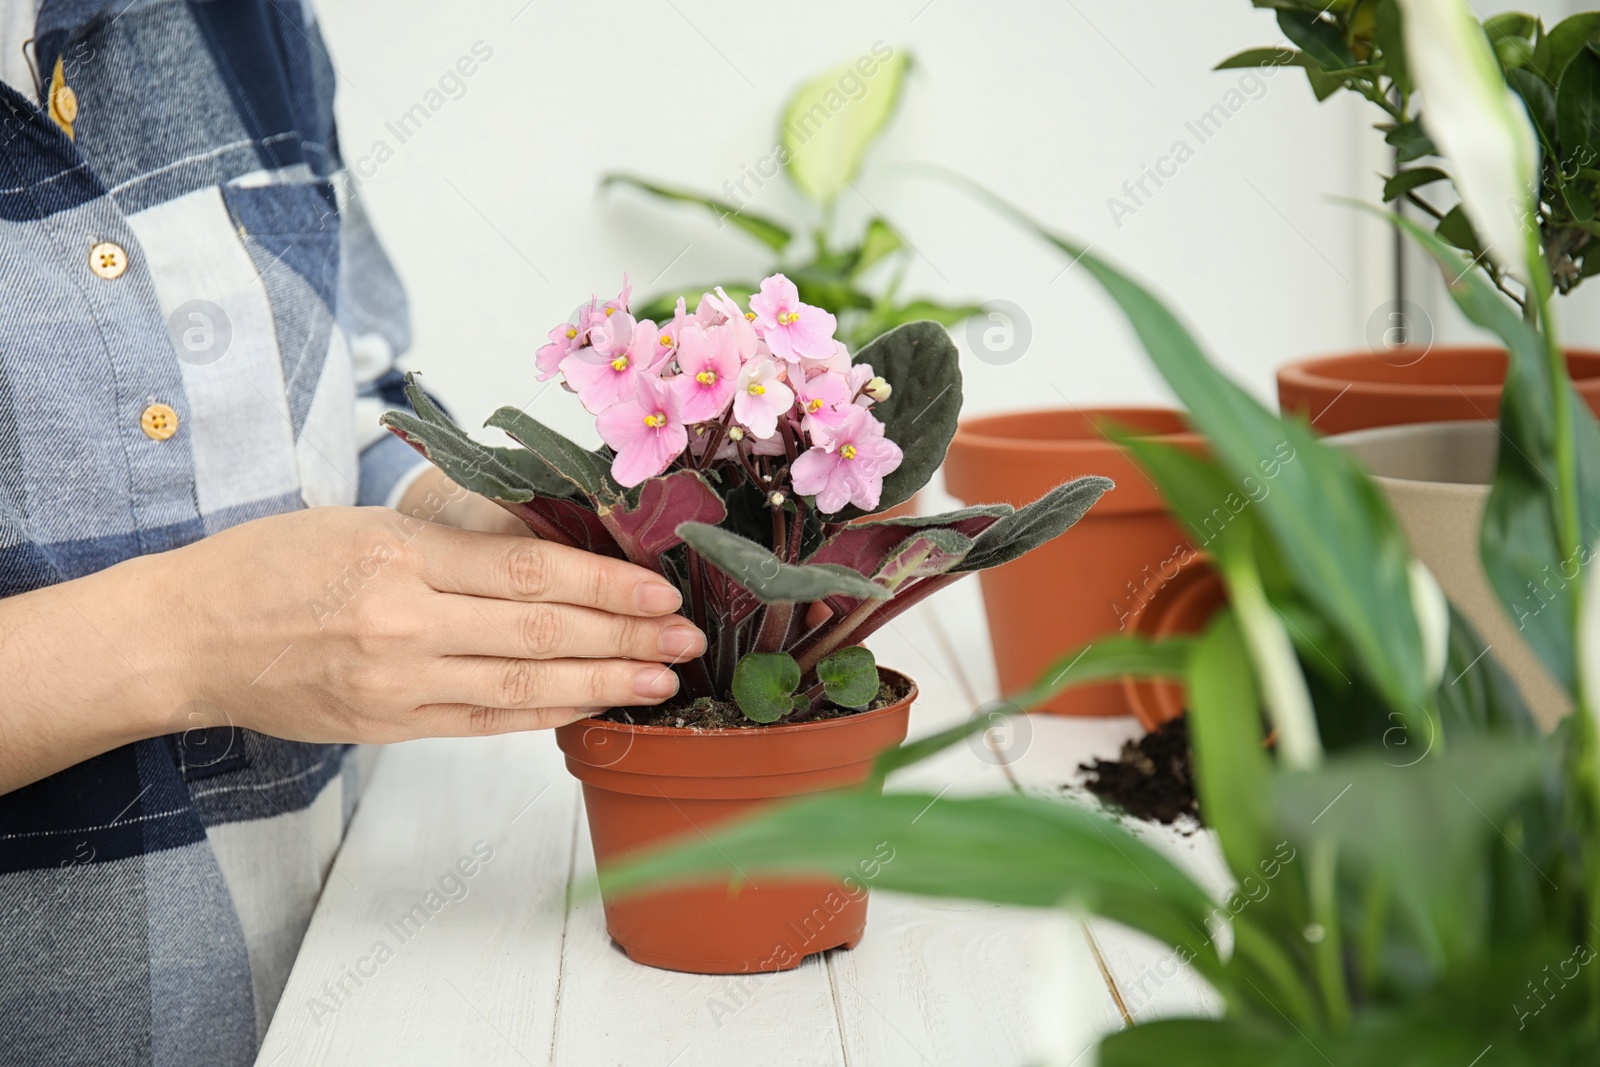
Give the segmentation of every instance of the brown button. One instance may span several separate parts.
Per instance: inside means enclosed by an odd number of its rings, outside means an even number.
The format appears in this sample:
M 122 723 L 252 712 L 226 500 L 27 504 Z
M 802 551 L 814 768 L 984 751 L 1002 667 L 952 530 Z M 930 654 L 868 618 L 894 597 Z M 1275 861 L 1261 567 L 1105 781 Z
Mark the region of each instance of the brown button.
M 148 437 L 160 441 L 169 439 L 177 432 L 179 420 L 176 411 L 165 403 L 154 403 L 147 407 L 141 415 L 141 428 Z
M 89 261 L 92 271 L 103 279 L 112 280 L 121 276 L 127 268 L 128 260 L 125 250 L 119 245 L 113 242 L 106 241 L 95 244 L 90 253 Z
M 51 101 L 52 116 L 59 117 L 61 122 L 69 126 L 75 123 L 79 110 L 78 101 L 75 92 L 70 86 L 62 85 L 53 91 Z

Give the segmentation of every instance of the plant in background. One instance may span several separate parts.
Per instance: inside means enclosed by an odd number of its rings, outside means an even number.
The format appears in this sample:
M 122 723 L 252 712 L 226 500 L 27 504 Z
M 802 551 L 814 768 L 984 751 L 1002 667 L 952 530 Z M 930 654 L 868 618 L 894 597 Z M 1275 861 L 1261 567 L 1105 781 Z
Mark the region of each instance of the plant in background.
M 1386 113 L 1378 126 L 1394 149 L 1398 172 L 1384 181 L 1384 202 L 1404 200 L 1434 220 L 1434 234 L 1454 247 L 1468 251 L 1507 296 L 1530 314 L 1538 303 L 1496 258 L 1493 245 L 1507 245 L 1511 256 L 1520 256 L 1520 240 L 1508 237 L 1506 228 L 1537 223 L 1547 280 L 1563 295 L 1600 270 L 1600 219 L 1595 218 L 1600 196 L 1600 22 L 1600 11 L 1572 15 L 1547 30 L 1541 20 L 1523 12 L 1504 12 L 1459 28 L 1485 39 L 1478 59 L 1495 77 L 1473 79 L 1487 93 L 1512 94 L 1533 122 L 1538 163 L 1525 171 L 1535 194 L 1525 208 L 1526 191 L 1512 191 L 1490 202 L 1470 204 L 1470 191 L 1460 188 L 1460 177 L 1484 142 L 1471 129 L 1447 132 L 1451 124 L 1439 109 L 1461 94 L 1419 101 L 1416 89 L 1429 75 L 1420 69 L 1437 51 L 1429 38 L 1413 44 L 1404 24 L 1406 6 L 1397 0 L 1253 0 L 1254 6 L 1274 8 L 1280 29 L 1295 48 L 1251 48 L 1220 63 L 1218 69 L 1287 64 L 1303 68 L 1318 101 L 1342 90 L 1358 93 Z M 1444 207 L 1422 189 L 1453 179 L 1463 204 Z
M 855 240 L 836 243 L 833 221 L 837 197 L 852 184 L 867 152 L 898 106 L 910 58 L 879 41 L 857 60 L 821 74 L 794 92 L 781 113 L 778 140 L 767 154 L 723 184 L 723 196 L 707 195 L 627 174 L 605 175 L 601 188 L 628 185 L 667 200 L 704 206 L 723 222 L 758 240 L 780 259 L 773 265 L 793 280 L 802 299 L 837 316 L 840 336 L 853 352 L 886 331 L 914 320 L 933 320 L 951 328 L 980 310 L 973 304 L 946 304 L 923 297 L 901 299 L 900 289 L 914 250 L 883 216 L 873 215 Z M 746 210 L 751 197 L 781 169 L 801 195 L 815 205 L 817 218 L 811 223 L 789 225 Z M 658 295 L 638 310 L 642 318 L 668 318 L 678 298 L 694 301 L 707 286 Z M 723 284 L 734 299 L 746 300 L 756 291 L 754 281 Z
M 1550 738 L 1539 736 L 1509 681 L 1475 635 L 1450 618 L 1436 586 L 1416 565 L 1381 492 L 1350 457 L 1321 442 L 1302 419 L 1277 417 L 1215 369 L 1175 315 L 1138 283 L 1078 244 L 1040 231 L 1107 290 L 1211 447 L 1206 458 L 1149 439 L 1123 437 L 1179 517 L 1197 531 L 1285 440 L 1297 451 L 1270 494 L 1236 516 L 1211 545 L 1231 602 L 1198 637 L 1107 640 L 1070 654 L 1013 703 L 1025 708 L 1057 689 L 1132 673 L 1185 682 L 1200 804 L 1228 867 L 1242 884 L 1289 843 L 1296 859 L 1279 863 L 1272 893 L 1228 914 L 1185 872 L 1107 817 L 1055 797 L 1022 794 L 958 799 L 852 790 L 804 801 L 694 843 L 601 872 L 608 889 L 736 870 L 758 876 L 846 870 L 863 849 L 887 839 L 898 857 L 876 882 L 880 889 L 1090 911 L 1164 941 L 1221 993 L 1224 1017 L 1144 1022 L 1103 1041 L 1101 1065 L 1236 1064 L 1573 1065 L 1600 1061 L 1600 969 L 1590 966 L 1600 934 L 1600 761 L 1595 704 L 1600 662 L 1600 610 L 1590 564 L 1600 538 L 1600 428 L 1567 379 L 1549 312 L 1554 292 L 1543 249 L 1530 230 L 1497 266 L 1527 280 L 1538 329 L 1435 233 L 1395 220 L 1441 265 L 1453 298 L 1470 320 L 1498 336 L 1511 354 L 1500 425 L 1503 442 L 1483 526 L 1482 550 L 1492 582 L 1511 612 L 1538 601 L 1525 635 L 1575 700 L 1576 710 Z M 1472 118 L 1456 94 L 1489 47 L 1458 0 L 1407 0 L 1408 40 L 1443 50 L 1420 83 L 1453 122 Z M 1514 111 L 1479 113 L 1479 134 L 1502 150 L 1478 154 L 1457 178 L 1473 188 L 1517 187 Z M 873 782 L 991 725 L 985 716 L 881 758 Z M 1482 81 L 1467 97 L 1492 110 L 1505 105 Z
M 558 324 L 536 356 L 540 377 L 558 376 L 595 417 L 605 448 L 589 452 L 515 408 L 501 408 L 486 423 L 507 432 L 522 448 L 492 448 L 473 441 L 408 380 L 414 412 L 389 411 L 383 422 L 464 486 L 497 501 L 547 540 L 631 560 L 672 580 L 684 596 L 683 610 L 708 636 L 706 656 L 680 666 L 680 700 L 732 701 L 755 723 L 802 721 L 826 705 L 863 708 L 880 695 L 875 663 L 859 642 L 907 608 L 968 572 L 1006 563 L 1068 529 L 1112 484 L 1104 478 L 1079 478 L 1018 511 L 1007 505 L 982 506 L 937 516 L 850 522 L 908 500 L 936 471 L 954 431 L 962 397 L 957 352 L 942 325 L 927 321 L 902 324 L 851 356 L 835 335 L 835 316 L 800 299 L 795 283 L 778 273 L 762 281 L 745 308 L 722 288 L 701 295 L 693 313 L 681 298 L 666 321 L 634 317 L 626 288 L 615 301 L 592 301 L 576 324 Z

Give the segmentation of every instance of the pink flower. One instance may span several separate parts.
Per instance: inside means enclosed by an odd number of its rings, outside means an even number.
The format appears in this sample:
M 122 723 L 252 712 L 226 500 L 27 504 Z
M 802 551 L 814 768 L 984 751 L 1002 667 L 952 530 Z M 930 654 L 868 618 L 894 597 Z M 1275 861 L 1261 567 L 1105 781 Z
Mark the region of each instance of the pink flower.
M 852 399 L 855 395 L 850 383 L 844 375 L 827 371 L 813 375 L 795 386 L 803 418 L 800 426 L 806 433 L 814 436 L 821 430 L 841 425 L 852 405 Z
M 585 344 L 585 332 L 573 324 L 563 323 L 551 329 L 548 335 L 549 343 L 538 349 L 535 357 L 539 381 L 547 380 L 559 372 L 559 362 Z
M 851 356 L 847 347 L 843 342 L 834 341 L 835 348 L 832 354 L 825 359 L 814 359 L 807 357 L 802 357 L 800 361 L 802 369 L 809 373 L 819 370 L 828 370 L 843 374 L 848 373 L 851 367 Z
M 824 513 L 836 513 L 848 503 L 868 511 L 878 506 L 883 477 L 898 468 L 904 458 L 900 448 L 884 436 L 884 427 L 866 409 L 850 406 L 842 425 L 827 434 L 826 440 L 797 457 L 791 468 L 794 492 L 804 496 L 815 496 L 817 508 Z
M 789 410 L 794 401 L 794 393 L 782 380 L 780 368 L 772 359 L 758 356 L 745 363 L 739 372 L 733 400 L 734 417 L 757 438 L 769 438 L 776 432 L 778 418 Z
M 591 413 L 602 412 L 635 393 L 635 383 L 639 378 L 654 375 L 661 358 L 657 326 L 652 321 L 644 319 L 633 325 L 631 341 L 626 347 L 611 344 L 605 352 L 598 345 L 589 350 L 576 352 L 564 359 L 559 366 L 568 383 L 578 394 L 580 400 Z M 617 312 L 610 318 L 627 317 L 624 312 Z
M 684 450 L 688 441 L 687 432 L 679 412 L 677 400 L 667 383 L 651 375 L 638 375 L 633 393 L 599 414 L 597 427 L 602 440 L 617 452 L 612 465 L 612 476 L 624 487 L 633 487 L 647 479 L 662 474 Z
M 717 418 L 727 408 L 738 382 L 740 367 L 734 336 L 727 326 L 705 328 L 691 322 L 685 325 L 679 339 L 677 358 L 680 374 L 672 380 L 680 406 L 681 416 L 686 423 L 695 423 Z
M 800 302 L 796 286 L 780 272 L 762 281 L 759 292 L 750 298 L 750 309 L 756 316 L 755 321 L 773 354 L 786 362 L 798 362 L 801 358 L 826 359 L 834 355 L 836 350 L 833 334 L 836 327 L 835 317 L 826 311 Z
M 609 306 L 590 314 L 586 336 L 588 344 L 594 348 L 596 356 L 608 359 L 630 345 L 632 341 L 636 322 L 626 311 Z

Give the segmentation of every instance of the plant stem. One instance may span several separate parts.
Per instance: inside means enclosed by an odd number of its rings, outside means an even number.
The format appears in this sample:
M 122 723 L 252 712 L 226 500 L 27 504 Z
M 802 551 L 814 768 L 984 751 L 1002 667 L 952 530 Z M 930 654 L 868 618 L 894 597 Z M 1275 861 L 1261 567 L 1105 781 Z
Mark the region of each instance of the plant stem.
M 1319 838 L 1310 844 L 1308 887 L 1313 920 L 1322 930 L 1321 939 L 1312 944 L 1311 952 L 1329 1024 L 1333 1029 L 1342 1029 L 1350 1024 L 1351 1008 L 1342 957 L 1343 939 L 1340 928 L 1336 871 L 1337 857 L 1335 844 L 1330 838 Z

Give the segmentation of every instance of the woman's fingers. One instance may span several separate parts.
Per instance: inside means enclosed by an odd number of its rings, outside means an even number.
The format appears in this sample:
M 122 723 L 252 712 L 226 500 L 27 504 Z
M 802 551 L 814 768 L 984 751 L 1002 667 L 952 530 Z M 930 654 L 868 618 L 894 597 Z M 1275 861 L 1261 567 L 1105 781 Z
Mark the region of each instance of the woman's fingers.
M 436 599 L 442 654 L 457 656 L 487 656 L 543 660 L 578 657 L 625 659 L 678 663 L 699 657 L 706 649 L 706 638 L 689 620 L 675 614 L 657 617 L 628 616 L 562 603 L 522 603 L 483 597 L 448 595 Z
M 454 737 L 490 735 L 555 728 L 593 716 L 596 709 L 567 708 L 513 709 L 462 704 L 431 704 L 418 708 L 409 724 L 419 737 Z
M 679 680 L 671 670 L 663 666 L 620 659 L 562 659 L 540 660 L 474 656 L 453 656 L 435 661 L 435 666 L 420 680 L 424 698 L 433 703 L 455 703 L 499 709 L 603 708 L 656 704 L 676 694 Z
M 541 540 L 515 536 L 467 532 L 431 524 L 417 538 L 423 557 L 421 572 L 425 581 L 438 591 L 522 602 L 560 602 L 630 616 L 656 616 L 675 612 L 682 602 L 680 592 L 659 575 L 630 563 Z

